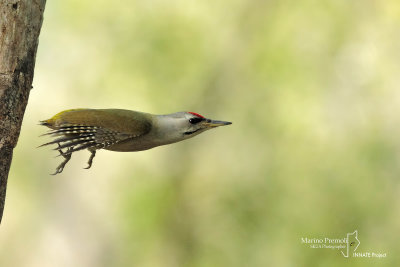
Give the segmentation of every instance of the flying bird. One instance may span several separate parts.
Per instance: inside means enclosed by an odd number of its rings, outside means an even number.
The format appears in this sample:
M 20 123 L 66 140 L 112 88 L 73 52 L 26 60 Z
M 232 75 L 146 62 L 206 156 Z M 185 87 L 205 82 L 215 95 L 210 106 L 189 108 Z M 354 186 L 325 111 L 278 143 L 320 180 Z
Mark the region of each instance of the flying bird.
M 193 112 L 180 112 L 164 115 L 155 115 L 147 113 L 135 111 L 119 109 L 71 109 L 60 112 L 51 118 L 40 122 L 40 124 L 51 129 L 47 134 L 55 138 L 51 141 L 42 145 L 39 147 L 55 144 L 58 146 L 54 150 L 58 151 L 64 160 L 56 169 L 54 175 L 62 172 L 74 152 L 86 149 L 91 152 L 86 169 L 91 167 L 97 150 L 102 149 L 113 151 L 123 152 L 140 151 L 163 145 L 179 142 L 195 136 L 207 130 L 218 127 L 231 124 L 231 122 L 212 120 Z

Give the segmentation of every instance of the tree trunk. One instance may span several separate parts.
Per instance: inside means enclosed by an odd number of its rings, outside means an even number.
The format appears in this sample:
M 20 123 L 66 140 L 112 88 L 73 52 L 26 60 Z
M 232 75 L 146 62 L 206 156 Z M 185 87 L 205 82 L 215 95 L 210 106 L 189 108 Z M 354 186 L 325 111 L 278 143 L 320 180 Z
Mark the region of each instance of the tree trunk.
M 38 38 L 41 28 L 46 0 L 0 0 L 0 224 L 2 218 L 6 193 L 7 181 L 13 150 L 17 143 L 18 138 L 23 117 L 32 85 L 36 53 L 38 44 Z

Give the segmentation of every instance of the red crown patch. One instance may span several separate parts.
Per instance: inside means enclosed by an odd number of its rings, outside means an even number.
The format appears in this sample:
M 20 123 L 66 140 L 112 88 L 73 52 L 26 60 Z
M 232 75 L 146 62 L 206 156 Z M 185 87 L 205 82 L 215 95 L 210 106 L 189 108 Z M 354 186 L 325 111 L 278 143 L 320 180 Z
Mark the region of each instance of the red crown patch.
M 205 118 L 203 116 L 197 113 L 193 112 L 187 112 L 189 113 L 196 116 L 200 118 Z

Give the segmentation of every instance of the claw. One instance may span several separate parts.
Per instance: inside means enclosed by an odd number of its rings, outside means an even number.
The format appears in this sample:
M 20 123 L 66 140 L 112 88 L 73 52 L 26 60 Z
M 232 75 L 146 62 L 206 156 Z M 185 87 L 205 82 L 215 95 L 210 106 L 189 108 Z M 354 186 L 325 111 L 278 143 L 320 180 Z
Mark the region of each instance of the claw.
M 58 150 L 60 154 L 59 156 L 63 156 L 64 157 L 64 161 L 57 167 L 55 173 L 54 173 L 50 175 L 55 175 L 61 173 L 63 170 L 65 166 L 69 161 L 70 160 L 72 155 L 71 150 L 72 152 L 73 147 L 69 147 L 66 152 L 64 152 L 60 149 L 58 149 Z M 60 147 L 60 145 L 58 142 L 58 147 Z
M 90 151 L 91 153 L 90 157 L 88 161 L 88 166 L 85 168 L 83 169 L 89 169 L 92 165 L 93 161 L 93 157 L 94 158 L 96 154 L 96 150 L 92 150 Z

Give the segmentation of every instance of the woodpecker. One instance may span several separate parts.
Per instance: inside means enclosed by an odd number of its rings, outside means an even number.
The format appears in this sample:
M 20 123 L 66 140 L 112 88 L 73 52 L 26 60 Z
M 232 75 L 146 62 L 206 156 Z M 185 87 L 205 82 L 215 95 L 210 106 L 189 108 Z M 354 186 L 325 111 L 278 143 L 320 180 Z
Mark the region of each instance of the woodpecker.
M 40 145 L 43 146 L 57 144 L 58 148 L 53 149 L 58 151 L 64 160 L 56 169 L 54 175 L 61 173 L 71 157 L 72 153 L 85 149 L 89 150 L 91 154 L 88 161 L 88 166 L 84 169 L 89 169 L 92 165 L 97 150 L 102 149 L 121 152 L 141 151 L 185 140 L 193 137 L 205 131 L 219 126 L 230 125 L 232 122 L 221 121 L 208 119 L 197 113 L 191 112 L 180 112 L 164 115 L 155 115 L 147 113 L 135 111 L 119 109 L 71 109 L 60 112 L 51 118 L 40 122 L 40 124 L 51 129 L 48 133 L 44 134 L 54 137 L 53 141 Z

